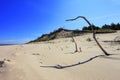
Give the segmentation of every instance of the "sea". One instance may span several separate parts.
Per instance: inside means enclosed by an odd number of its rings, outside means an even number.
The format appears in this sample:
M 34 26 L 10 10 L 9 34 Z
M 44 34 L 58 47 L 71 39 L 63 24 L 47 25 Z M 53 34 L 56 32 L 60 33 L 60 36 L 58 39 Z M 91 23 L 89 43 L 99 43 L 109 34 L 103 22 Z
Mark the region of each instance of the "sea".
M 0 44 L 0 46 L 4 46 L 13 45 L 17 45 L 15 44 Z

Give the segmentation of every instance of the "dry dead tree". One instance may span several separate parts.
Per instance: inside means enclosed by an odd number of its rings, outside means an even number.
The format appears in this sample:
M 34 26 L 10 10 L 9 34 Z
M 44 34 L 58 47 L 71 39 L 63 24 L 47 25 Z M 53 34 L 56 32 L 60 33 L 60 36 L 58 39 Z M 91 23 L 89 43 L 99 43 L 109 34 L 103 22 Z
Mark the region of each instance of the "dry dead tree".
M 75 40 L 73 36 L 72 39 L 75 45 L 75 49 L 74 53 L 79 52 L 76 41 Z
M 74 53 L 78 52 L 82 52 L 81 47 L 78 48 L 75 38 L 72 36 L 72 41 L 73 41 L 75 45 L 75 49 Z
M 79 16 L 73 19 L 69 19 L 65 21 L 73 21 L 79 18 L 82 18 L 88 23 L 92 30 L 93 36 L 93 37 L 95 41 L 99 47 L 104 53 L 107 57 L 108 56 L 111 55 L 107 53 L 100 44 L 97 40 L 96 38 L 94 29 L 91 23 L 83 16 Z

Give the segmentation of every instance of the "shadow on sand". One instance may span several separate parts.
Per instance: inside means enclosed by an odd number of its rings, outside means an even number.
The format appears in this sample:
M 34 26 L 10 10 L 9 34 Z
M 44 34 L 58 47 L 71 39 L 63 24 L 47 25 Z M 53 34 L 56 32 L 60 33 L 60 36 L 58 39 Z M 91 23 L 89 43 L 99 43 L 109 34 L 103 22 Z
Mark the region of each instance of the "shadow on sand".
M 102 58 L 111 59 L 116 60 L 120 60 L 120 58 L 111 57 L 103 55 L 99 55 L 92 57 L 89 59 L 82 62 L 80 62 L 73 64 L 64 66 L 60 65 L 50 66 L 41 66 L 39 67 L 50 68 L 62 69 L 71 67 L 76 66 L 83 64 L 84 64 L 93 60 L 99 57 Z

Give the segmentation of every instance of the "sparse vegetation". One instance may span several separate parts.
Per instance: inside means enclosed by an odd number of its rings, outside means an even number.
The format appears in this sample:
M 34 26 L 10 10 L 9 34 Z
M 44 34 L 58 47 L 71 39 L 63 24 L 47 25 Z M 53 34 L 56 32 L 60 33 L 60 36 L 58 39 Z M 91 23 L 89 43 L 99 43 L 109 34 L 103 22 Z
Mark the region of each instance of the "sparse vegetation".
M 95 33 L 115 33 L 116 31 L 117 30 L 105 29 L 98 29 L 100 30 L 95 30 Z
M 38 53 L 34 53 L 31 55 L 41 55 Z
M 86 41 L 90 42 L 91 40 L 92 42 L 91 38 L 87 38 Z
M 48 33 L 50 34 L 44 34 L 40 37 L 39 37 L 36 39 L 29 42 L 27 43 L 32 43 L 36 42 L 47 41 L 61 38 L 65 38 L 78 36 L 82 35 L 86 33 L 92 33 L 93 32 L 92 29 L 93 27 L 94 30 L 94 33 L 98 34 L 101 33 L 114 33 L 117 31 L 115 30 L 120 30 L 120 25 L 118 22 L 117 24 L 111 23 L 113 24 L 109 25 L 106 24 L 101 27 L 96 26 L 92 24 L 91 25 L 90 27 L 90 24 L 88 27 L 86 26 L 83 27 L 82 30 L 77 30 L 79 29 L 74 30 L 70 30 L 62 28 L 58 28 L 58 29 L 53 31 L 53 32 Z M 92 26 L 92 27 L 91 29 L 91 26 Z
M 92 26 L 94 29 L 95 30 L 99 30 L 103 32 L 104 31 L 105 32 L 109 31 L 107 32 L 111 32 L 115 30 L 120 30 L 120 24 L 119 23 L 115 24 L 116 23 L 111 23 L 111 25 L 106 24 L 100 27 L 96 26 L 92 24 Z M 90 26 L 86 27 L 88 26 L 84 26 L 82 29 L 82 31 L 91 31 L 92 30 Z
M 5 60 L 1 61 L 0 62 L 0 67 L 3 67 L 4 61 Z
M 39 37 L 36 39 L 29 42 L 27 43 L 38 42 L 43 41 L 47 41 L 61 38 L 66 38 L 74 36 L 78 36 L 82 34 L 83 32 L 79 30 L 71 30 L 60 28 L 56 30 L 53 30 L 55 31 L 48 33 L 50 34 L 44 34 L 40 37 Z

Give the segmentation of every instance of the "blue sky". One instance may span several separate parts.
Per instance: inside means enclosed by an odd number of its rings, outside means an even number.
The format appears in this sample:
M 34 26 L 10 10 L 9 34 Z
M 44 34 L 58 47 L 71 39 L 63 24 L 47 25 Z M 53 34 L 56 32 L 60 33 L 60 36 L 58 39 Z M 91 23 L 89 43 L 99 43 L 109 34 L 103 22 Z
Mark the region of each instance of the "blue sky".
M 87 25 L 85 21 L 81 19 L 71 22 L 65 22 L 65 20 L 70 18 L 74 18 L 77 16 L 84 16 L 91 21 L 94 25 L 101 26 L 105 24 L 118 23 L 120 23 L 120 0 L 0 0 L 0 43 L 24 43 L 31 40 L 35 39 L 43 34 L 48 33 L 60 27 L 66 28 L 69 29 L 80 29 L 84 26 L 88 26 Z

